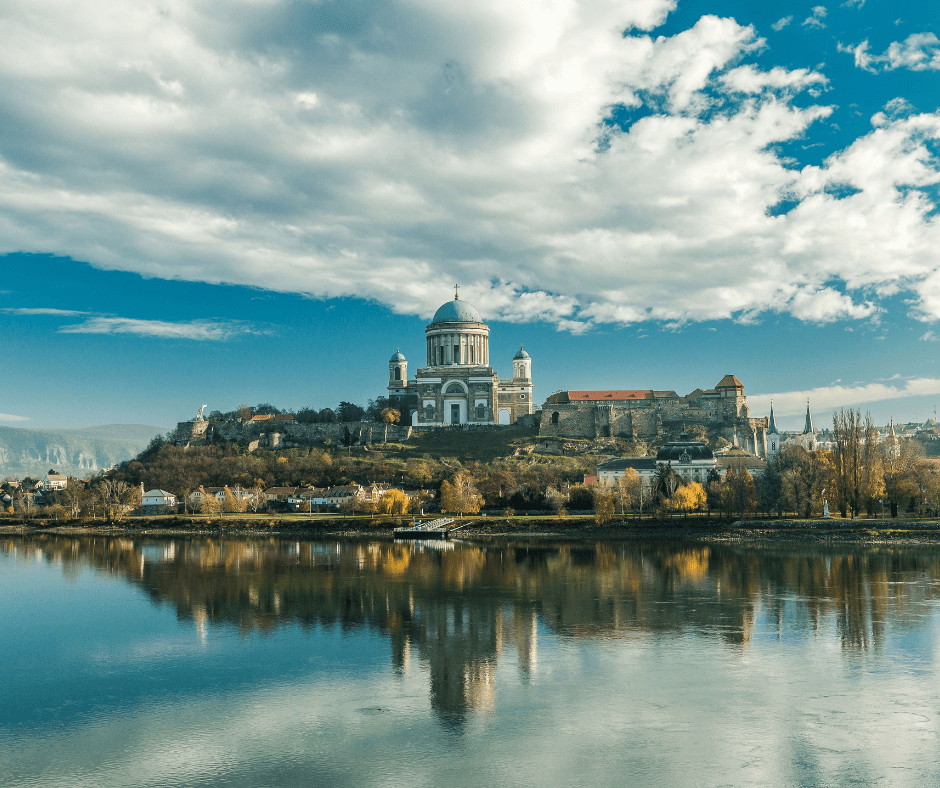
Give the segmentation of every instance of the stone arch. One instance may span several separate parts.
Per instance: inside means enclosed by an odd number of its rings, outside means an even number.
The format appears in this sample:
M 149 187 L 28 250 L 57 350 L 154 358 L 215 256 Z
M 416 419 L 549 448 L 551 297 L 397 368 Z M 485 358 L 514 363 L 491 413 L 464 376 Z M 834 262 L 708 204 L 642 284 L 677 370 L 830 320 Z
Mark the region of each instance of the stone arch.
M 497 423 L 501 425 L 507 425 L 511 423 L 511 415 L 509 409 L 501 409 L 498 413 L 498 418 Z
M 459 380 L 449 380 L 444 383 L 441 390 L 444 393 L 450 395 L 456 394 L 461 395 L 459 394 L 467 395 L 469 392 L 467 385 L 463 382 Z
M 551 423 L 556 426 L 559 422 L 559 416 L 560 416 L 559 412 L 555 411 L 554 413 L 553 411 L 551 418 Z

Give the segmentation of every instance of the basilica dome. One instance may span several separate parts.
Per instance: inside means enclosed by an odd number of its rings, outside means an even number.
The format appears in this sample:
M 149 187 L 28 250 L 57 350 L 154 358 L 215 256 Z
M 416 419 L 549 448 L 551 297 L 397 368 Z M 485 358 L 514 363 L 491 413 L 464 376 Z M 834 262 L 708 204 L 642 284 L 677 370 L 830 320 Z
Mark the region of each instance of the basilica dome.
M 514 359 L 515 360 L 530 359 L 529 354 L 520 346 L 520 350 L 515 354 Z
M 483 323 L 482 318 L 476 309 L 471 305 L 456 298 L 454 300 L 446 302 L 436 312 L 432 321 L 432 325 L 437 323 L 454 322 Z

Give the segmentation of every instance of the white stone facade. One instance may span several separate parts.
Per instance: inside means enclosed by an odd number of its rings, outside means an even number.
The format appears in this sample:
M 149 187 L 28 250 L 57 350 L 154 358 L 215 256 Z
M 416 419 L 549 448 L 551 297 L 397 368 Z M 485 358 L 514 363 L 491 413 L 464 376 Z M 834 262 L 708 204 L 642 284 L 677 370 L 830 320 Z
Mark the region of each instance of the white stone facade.
M 521 415 L 534 413 L 530 356 L 521 348 L 513 360 L 513 378 L 500 380 L 489 363 L 489 329 L 475 308 L 455 296 L 454 300 L 441 306 L 426 329 L 426 366 L 417 370 L 413 378 L 408 380 L 407 361 L 399 351 L 389 361 L 389 397 L 410 405 L 412 425 L 437 427 L 462 424 L 477 425 L 514 424 Z

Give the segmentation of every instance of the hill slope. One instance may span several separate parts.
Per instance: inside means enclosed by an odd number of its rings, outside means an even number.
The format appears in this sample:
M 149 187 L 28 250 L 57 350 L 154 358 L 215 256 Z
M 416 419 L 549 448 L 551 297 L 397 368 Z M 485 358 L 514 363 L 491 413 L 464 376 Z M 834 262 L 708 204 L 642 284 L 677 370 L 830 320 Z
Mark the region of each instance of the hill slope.
M 164 428 L 145 425 L 104 425 L 80 429 L 29 429 L 0 426 L 0 477 L 25 476 L 41 477 L 50 469 L 71 475 L 86 477 L 131 458 L 141 452 L 155 435 L 164 432 Z

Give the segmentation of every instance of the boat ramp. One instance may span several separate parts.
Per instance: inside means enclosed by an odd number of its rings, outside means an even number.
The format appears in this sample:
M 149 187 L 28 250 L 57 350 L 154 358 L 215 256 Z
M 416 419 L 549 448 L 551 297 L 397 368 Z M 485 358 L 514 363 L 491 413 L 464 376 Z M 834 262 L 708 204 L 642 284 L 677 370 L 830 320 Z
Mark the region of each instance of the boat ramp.
M 415 519 L 413 526 L 394 529 L 394 537 L 400 539 L 447 539 L 450 534 L 469 525 L 469 523 L 455 524 L 455 518 L 440 518 L 422 523 Z

